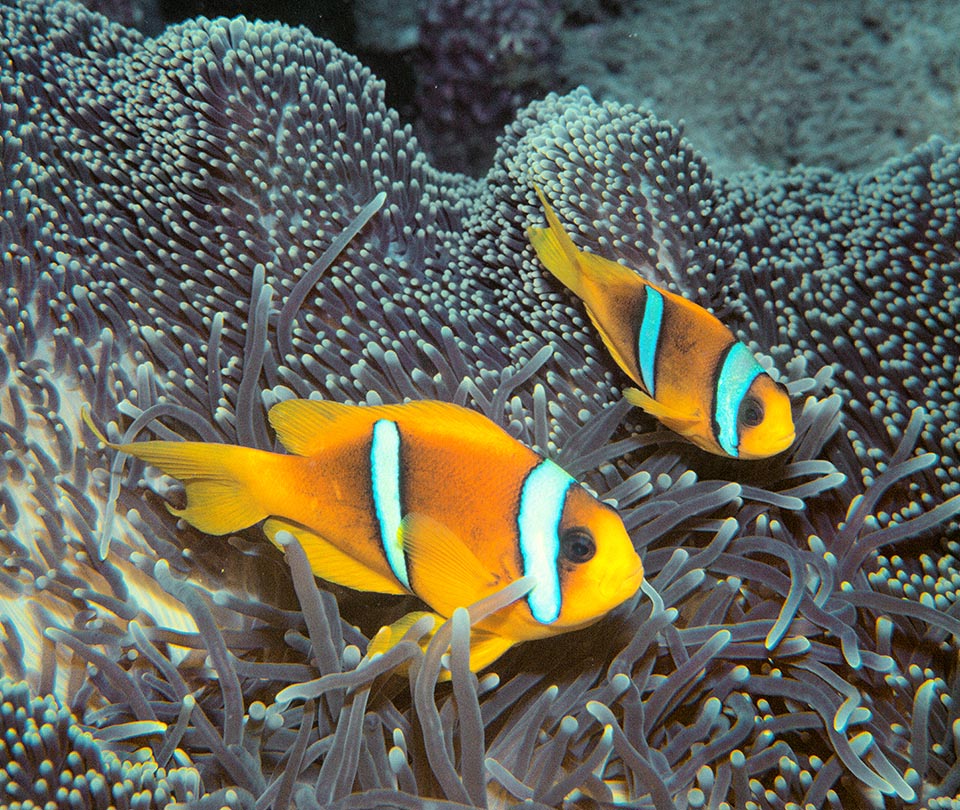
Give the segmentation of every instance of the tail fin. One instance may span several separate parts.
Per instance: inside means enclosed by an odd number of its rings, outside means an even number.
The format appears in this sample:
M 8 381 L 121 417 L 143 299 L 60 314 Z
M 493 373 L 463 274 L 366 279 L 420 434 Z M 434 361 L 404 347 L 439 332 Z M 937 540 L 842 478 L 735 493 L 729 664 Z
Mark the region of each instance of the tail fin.
M 533 186 L 543 206 L 548 224 L 548 228 L 531 227 L 527 229 L 527 234 L 534 249 L 541 261 L 552 274 L 577 296 L 582 297 L 582 270 L 580 264 L 580 252 L 563 228 L 539 187 Z
M 269 516 L 254 494 L 254 482 L 269 480 L 264 474 L 265 465 L 275 454 L 233 445 L 199 442 L 148 441 L 119 444 L 109 442 L 92 421 L 87 408 L 82 408 L 82 416 L 87 425 L 103 443 L 115 450 L 128 453 L 158 468 L 165 473 L 181 480 L 186 490 L 187 504 L 184 509 L 167 508 L 173 514 L 182 518 L 202 532 L 214 535 L 222 535 L 243 529 Z

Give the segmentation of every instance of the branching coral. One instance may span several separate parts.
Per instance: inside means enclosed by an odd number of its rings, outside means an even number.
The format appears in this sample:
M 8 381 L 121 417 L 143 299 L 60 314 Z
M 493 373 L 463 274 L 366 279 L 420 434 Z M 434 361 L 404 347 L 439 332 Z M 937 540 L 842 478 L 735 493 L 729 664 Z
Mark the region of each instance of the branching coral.
M 633 108 L 597 104 L 583 91 L 533 104 L 508 127 L 490 173 L 480 182 L 434 170 L 382 100 L 382 88 L 354 59 L 304 31 L 238 20 L 192 21 L 148 41 L 69 3 L 0 5 L 0 163 L 3 348 L 0 453 L 2 667 L 32 687 L 0 685 L 11 707 L 44 706 L 119 760 L 180 769 L 199 807 L 421 807 L 441 797 L 454 806 L 574 806 L 619 801 L 642 807 L 946 805 L 959 789 L 956 752 L 956 451 L 958 216 L 960 169 L 956 148 L 933 142 L 867 178 L 804 172 L 719 183 L 675 128 Z M 229 539 L 204 537 L 175 522 L 162 505 L 182 495 L 140 463 L 108 462 L 78 418 L 84 401 L 114 436 L 147 432 L 272 447 L 264 409 L 280 398 L 313 394 L 354 403 L 435 397 L 479 408 L 618 503 L 653 587 L 592 630 L 515 649 L 479 680 L 465 668 L 467 614 L 459 612 L 424 655 L 412 637 L 387 658 L 359 666 L 367 637 L 410 605 L 318 586 L 295 542 L 282 557 L 253 531 Z M 573 301 L 537 265 L 523 232 L 541 218 L 532 183 L 543 187 L 581 248 L 655 266 L 659 279 L 713 309 L 779 366 L 797 403 L 798 442 L 784 457 L 751 465 L 708 457 L 619 403 L 620 376 Z M 35 783 L 57 754 L 32 739 L 2 749 L 5 772 Z M 451 643 L 452 685 L 436 685 L 443 642 Z M 135 786 L 117 788 L 132 806 Z M 386 674 L 405 662 L 408 678 Z

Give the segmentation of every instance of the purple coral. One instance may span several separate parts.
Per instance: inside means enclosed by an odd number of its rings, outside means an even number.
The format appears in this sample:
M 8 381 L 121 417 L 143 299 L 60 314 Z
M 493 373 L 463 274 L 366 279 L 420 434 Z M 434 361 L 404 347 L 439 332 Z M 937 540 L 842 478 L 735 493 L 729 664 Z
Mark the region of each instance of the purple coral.
M 497 138 L 518 108 L 553 87 L 552 65 L 559 43 L 560 8 L 557 0 L 522 0 L 518 3 L 501 0 L 427 0 L 421 13 L 417 73 L 416 103 L 418 110 L 417 132 L 438 168 L 479 174 L 489 166 Z

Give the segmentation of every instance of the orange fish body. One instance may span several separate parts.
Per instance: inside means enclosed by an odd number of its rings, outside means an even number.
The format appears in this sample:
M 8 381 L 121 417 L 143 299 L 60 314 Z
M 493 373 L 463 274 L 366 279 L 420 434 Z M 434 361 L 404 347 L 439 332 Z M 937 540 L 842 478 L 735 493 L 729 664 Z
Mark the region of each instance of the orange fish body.
M 578 250 L 559 222 L 542 193 L 537 189 L 549 227 L 528 229 L 529 239 L 544 266 L 585 303 L 586 310 L 612 357 L 640 389 L 626 388 L 625 397 L 695 444 L 712 453 L 746 459 L 767 457 L 785 450 L 794 440 L 794 428 L 788 393 L 765 372 L 748 349 L 714 315 L 693 302 L 643 279 L 634 271 L 608 259 Z
M 537 583 L 527 597 L 489 616 L 472 629 L 471 668 L 480 669 L 517 642 L 565 632 L 594 622 L 635 593 L 643 578 L 640 561 L 616 512 L 592 497 L 556 464 L 537 455 L 480 414 L 449 403 L 427 402 L 368 407 L 313 400 L 289 400 L 273 406 L 268 417 L 288 455 L 223 444 L 151 441 L 110 446 L 142 459 L 184 482 L 187 501 L 185 508 L 171 511 L 203 532 L 217 535 L 238 531 L 265 519 L 264 532 L 276 544 L 278 532 L 288 531 L 300 540 L 316 576 L 357 590 L 417 595 L 442 619 L 523 576 L 533 576 Z

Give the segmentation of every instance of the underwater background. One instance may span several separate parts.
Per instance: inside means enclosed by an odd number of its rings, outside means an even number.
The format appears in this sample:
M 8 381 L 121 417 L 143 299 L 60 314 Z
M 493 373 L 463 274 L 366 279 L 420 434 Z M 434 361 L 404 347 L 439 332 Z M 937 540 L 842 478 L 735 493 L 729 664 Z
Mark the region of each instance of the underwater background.
M 960 293 L 960 18 L 951 3 L 461 2 L 321 4 L 283 26 L 280 7 L 115 5 L 91 10 L 73 2 L 0 1 L 0 531 L 1 803 L 12 808 L 553 807 L 960 807 L 957 706 L 960 473 Z M 452 684 L 437 684 L 440 652 L 410 653 L 410 676 L 388 675 L 397 657 L 357 668 L 368 638 L 416 604 L 315 582 L 298 545 L 279 553 L 255 528 L 225 539 L 201 535 L 166 512 L 183 492 L 144 464 L 103 451 L 79 417 L 85 403 L 111 438 L 184 438 L 275 448 L 264 414 L 277 400 L 313 395 L 358 404 L 438 397 L 480 410 L 618 505 L 657 597 L 637 596 L 591 629 L 515 648 L 478 677 L 455 667 Z M 798 440 L 782 457 L 754 463 L 707 456 L 621 401 L 621 374 L 575 301 L 538 264 L 524 230 L 543 221 L 532 184 L 542 188 L 582 250 L 656 268 L 658 281 L 710 308 L 785 382 L 794 401 Z M 463 659 L 463 627 L 454 628 L 453 660 Z

